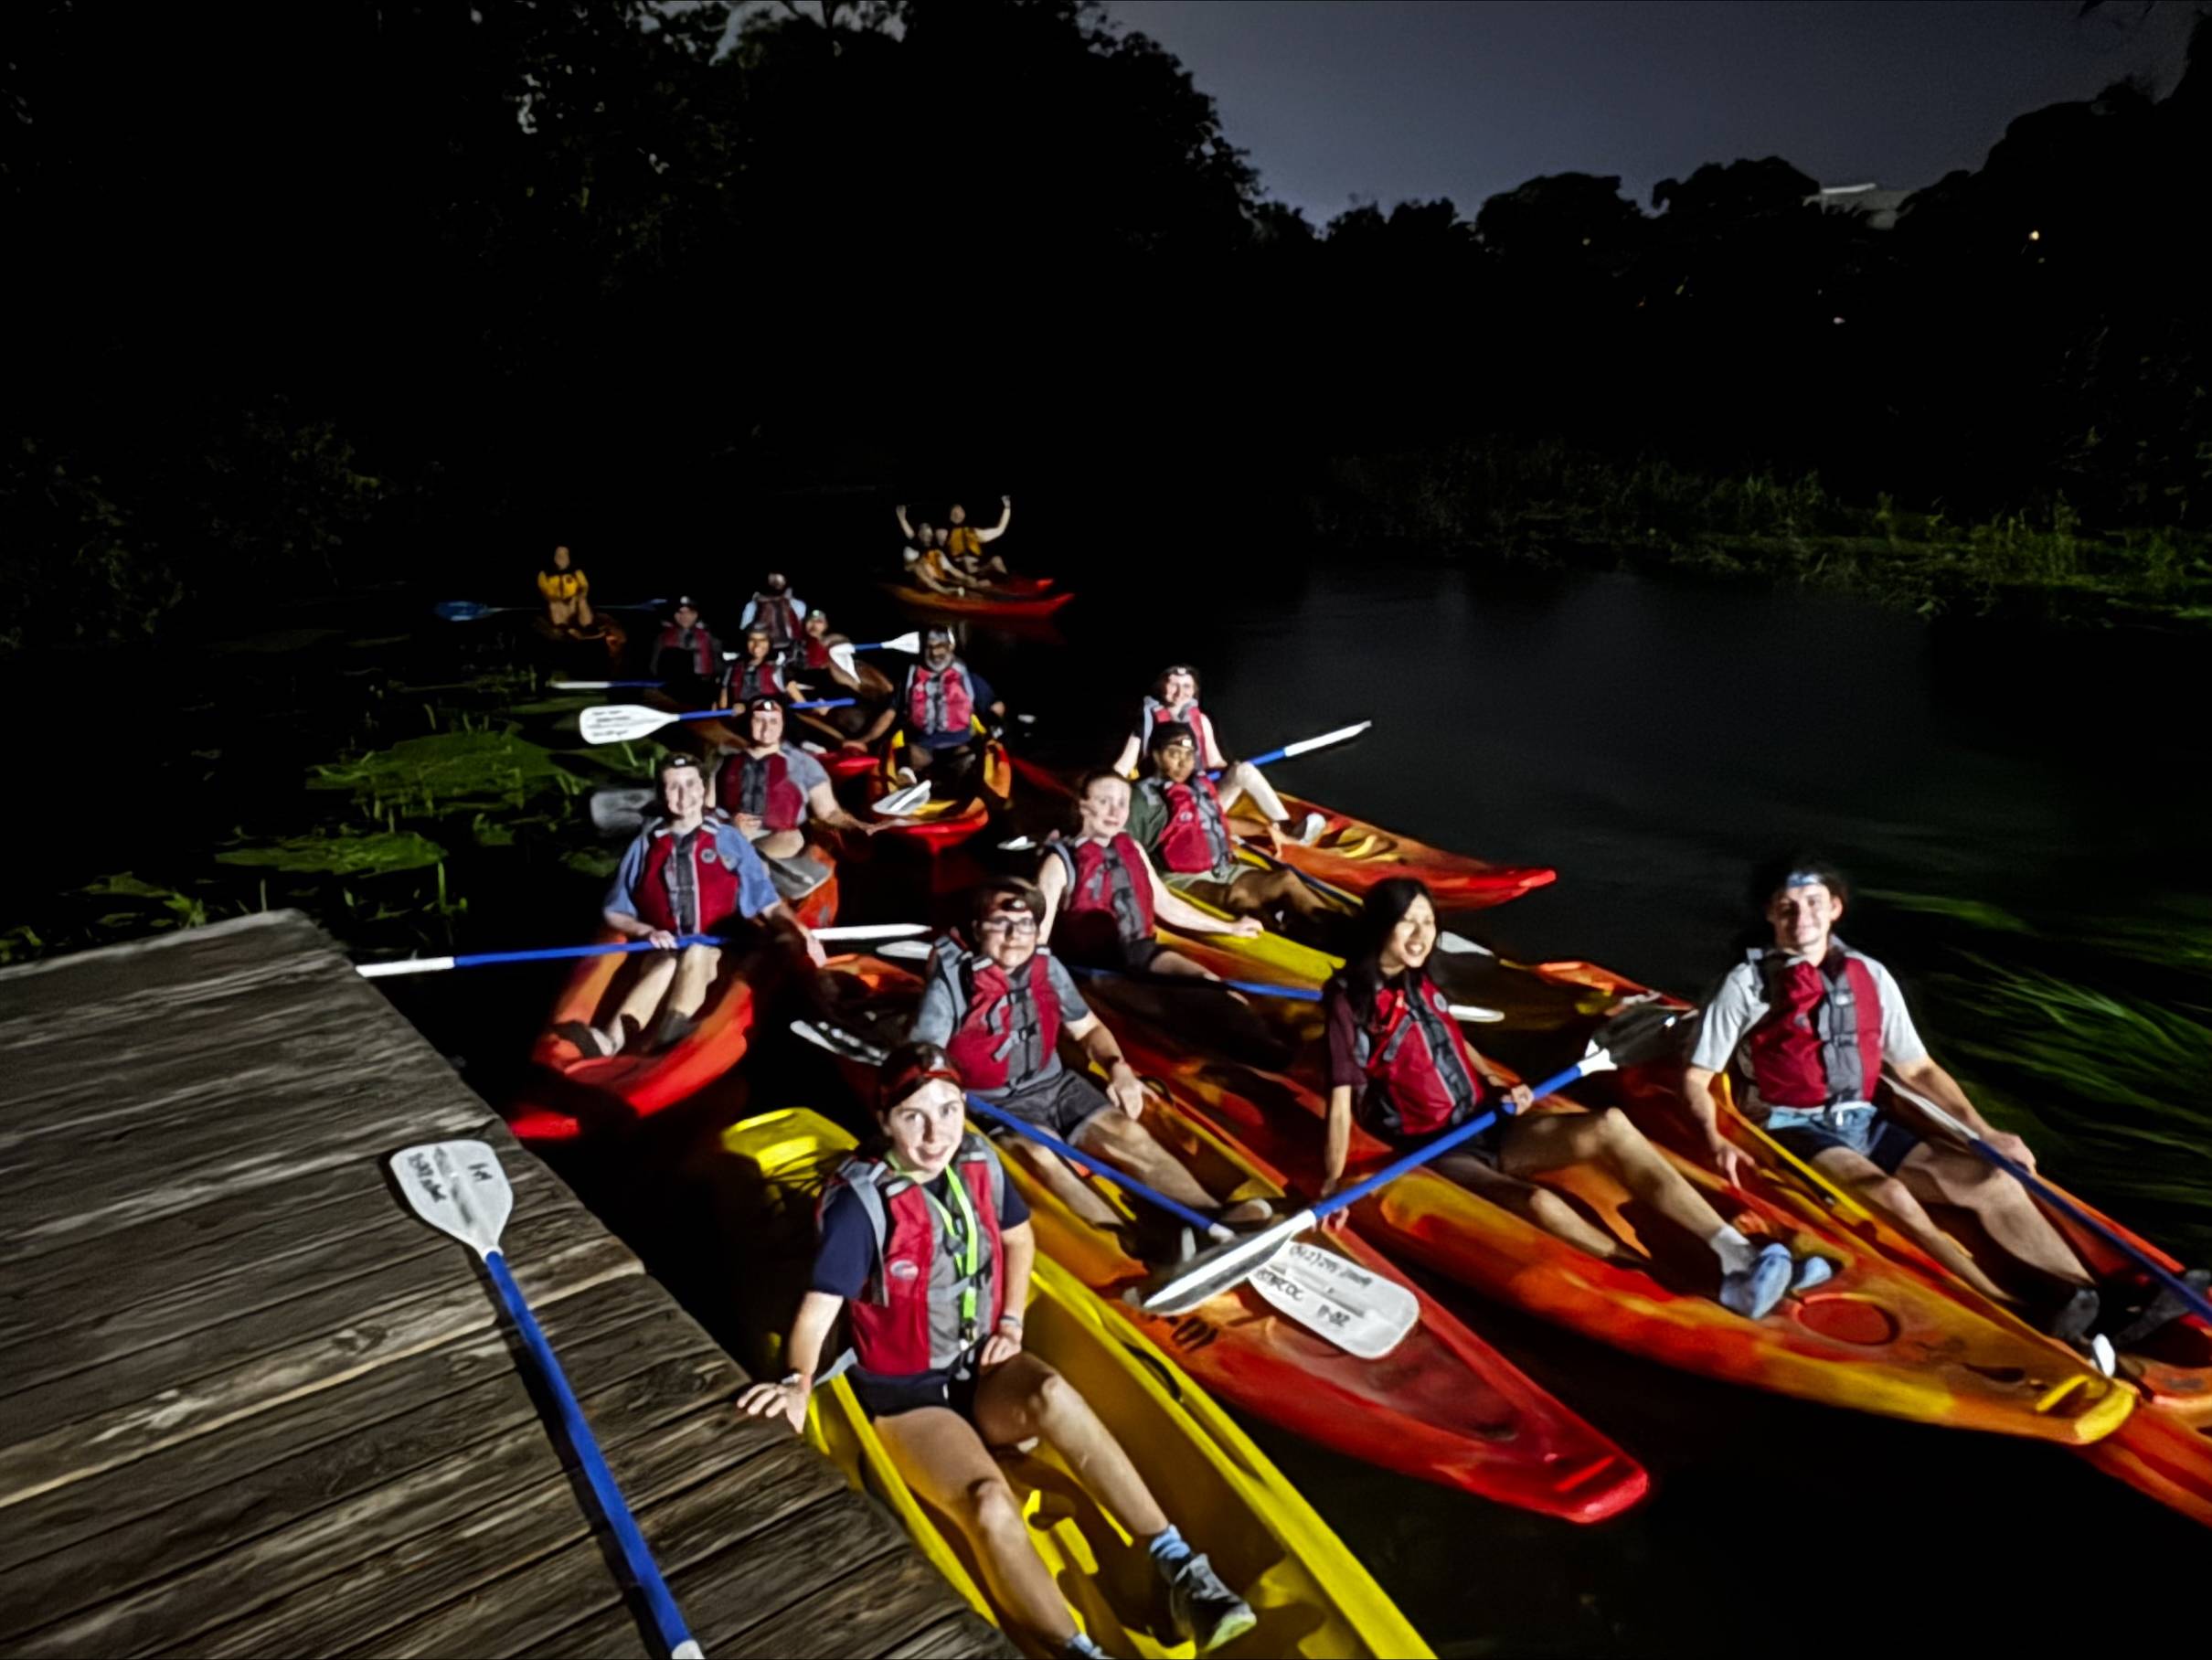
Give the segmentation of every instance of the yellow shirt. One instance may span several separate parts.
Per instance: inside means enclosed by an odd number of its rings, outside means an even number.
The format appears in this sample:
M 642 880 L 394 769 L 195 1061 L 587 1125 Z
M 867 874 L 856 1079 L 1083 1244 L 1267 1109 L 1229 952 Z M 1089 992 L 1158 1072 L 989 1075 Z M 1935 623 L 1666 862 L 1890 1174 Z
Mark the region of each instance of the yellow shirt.
M 980 555 L 984 543 L 974 527 L 966 524 L 950 528 L 948 551 L 955 558 L 971 558 Z

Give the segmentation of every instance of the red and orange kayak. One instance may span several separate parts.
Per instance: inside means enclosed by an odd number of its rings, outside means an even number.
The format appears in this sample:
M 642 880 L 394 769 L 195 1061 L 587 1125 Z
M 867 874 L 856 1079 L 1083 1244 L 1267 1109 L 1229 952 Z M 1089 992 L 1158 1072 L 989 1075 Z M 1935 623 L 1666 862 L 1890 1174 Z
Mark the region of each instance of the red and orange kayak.
M 1007 619 L 1029 619 L 1049 617 L 1075 598 L 1071 591 L 1047 592 L 1048 582 L 1038 580 L 1032 586 L 1018 585 L 1018 580 L 990 591 L 945 595 L 903 583 L 881 583 L 883 590 L 903 605 L 917 611 L 952 615 L 981 616 Z
M 1361 1360 L 1281 1314 L 1248 1284 L 1176 1317 L 1149 1315 L 1123 1298 L 1151 1273 L 1112 1231 L 1082 1218 L 1050 1192 L 1016 1154 L 1005 1163 L 1028 1204 L 1042 1249 L 1221 1399 L 1339 1452 L 1412 1476 L 1572 1521 L 1593 1522 L 1625 1510 L 1645 1495 L 1649 1476 L 1627 1454 L 1530 1380 L 1417 1286 L 1419 1318 L 1410 1332 L 1380 1360 Z M 1171 1100 L 1154 1098 L 1144 1120 L 1157 1139 L 1212 1192 L 1239 1198 L 1279 1198 L 1286 1192 L 1279 1175 L 1178 1111 Z M 832 967 L 852 981 L 853 1007 L 872 1020 L 901 1027 L 920 991 L 919 980 L 897 965 L 861 957 Z M 1324 1241 L 1371 1272 L 1388 1274 L 1378 1254 L 1356 1226 Z M 1133 1214 L 1111 1185 L 1093 1181 L 1093 1188 L 1125 1215 Z M 872 1075 L 847 1065 L 856 1090 L 873 1090 Z
M 893 827 L 883 834 L 920 846 L 933 857 L 970 839 L 985 827 L 994 808 L 1003 807 L 1011 794 L 1012 772 L 1005 746 L 994 740 L 988 742 L 978 774 L 978 793 L 962 800 L 931 800 L 912 811 L 889 820 Z M 888 757 L 879 762 L 868 787 L 877 800 L 901 786 Z M 882 819 L 872 806 L 862 809 L 866 817 Z

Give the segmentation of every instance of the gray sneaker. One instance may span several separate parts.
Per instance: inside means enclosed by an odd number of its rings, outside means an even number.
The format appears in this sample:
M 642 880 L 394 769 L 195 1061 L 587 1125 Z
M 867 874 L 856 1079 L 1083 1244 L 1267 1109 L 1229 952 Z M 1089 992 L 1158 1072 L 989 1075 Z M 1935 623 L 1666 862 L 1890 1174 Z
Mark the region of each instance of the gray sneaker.
M 1311 846 L 1316 843 L 1327 828 L 1327 821 L 1318 813 L 1310 812 L 1296 825 L 1292 837 L 1299 845 Z
M 1199 1654 L 1207 1654 L 1253 1629 L 1258 1618 L 1248 1603 L 1230 1591 L 1211 1568 L 1208 1559 L 1202 1552 L 1185 1559 L 1169 1580 L 1171 1614 L 1177 1627 L 1193 1640 Z

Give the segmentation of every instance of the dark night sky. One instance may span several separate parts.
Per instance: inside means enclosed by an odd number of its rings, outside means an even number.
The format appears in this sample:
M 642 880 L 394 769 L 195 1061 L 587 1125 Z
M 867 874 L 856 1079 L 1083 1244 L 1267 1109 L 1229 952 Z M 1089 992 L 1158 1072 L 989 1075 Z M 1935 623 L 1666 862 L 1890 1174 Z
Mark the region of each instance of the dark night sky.
M 1486 197 L 1539 174 L 1575 170 L 1620 176 L 1632 197 L 1648 205 L 1652 186 L 1706 162 L 1779 154 L 1827 185 L 1925 186 L 1956 166 L 1976 166 L 2013 117 L 2051 102 L 2084 99 L 2131 72 L 2147 74 L 2163 93 L 2178 75 L 2194 6 L 2171 1 L 2114 0 L 2082 18 L 2077 0 L 1105 0 L 1110 16 L 1160 40 L 1218 101 L 1229 138 L 1249 152 L 1269 195 L 1303 208 L 1318 226 L 1352 202 L 1450 196 L 1469 218 Z

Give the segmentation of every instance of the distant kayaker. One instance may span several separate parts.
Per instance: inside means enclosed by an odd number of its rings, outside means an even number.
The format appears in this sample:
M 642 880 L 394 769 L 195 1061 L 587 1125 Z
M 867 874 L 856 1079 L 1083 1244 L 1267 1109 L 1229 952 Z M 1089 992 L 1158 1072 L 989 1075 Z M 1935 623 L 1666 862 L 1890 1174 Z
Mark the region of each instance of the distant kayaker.
M 1011 523 L 1011 495 L 1001 495 L 1002 512 L 997 525 L 982 528 L 969 524 L 964 506 L 958 503 L 951 504 L 948 515 L 950 524 L 945 547 L 947 556 L 956 569 L 968 580 L 980 584 L 1008 575 L 1003 559 L 995 555 L 985 557 L 984 548 L 1004 535 Z
M 1226 814 L 1236 796 L 1220 793 L 1200 767 L 1196 738 L 1188 724 L 1161 719 L 1154 724 L 1144 755 L 1144 769 L 1133 795 L 1128 827 L 1169 887 L 1186 896 L 1235 914 L 1267 919 L 1284 913 L 1305 923 L 1309 932 L 1339 926 L 1342 915 L 1287 868 L 1260 868 L 1240 861 Z
M 722 647 L 711 632 L 703 625 L 696 601 L 687 596 L 678 599 L 670 618 L 656 638 L 651 666 L 652 676 L 661 681 L 681 701 L 705 702 L 723 676 Z
M 1325 829 L 1325 820 L 1313 812 L 1292 825 L 1288 810 L 1259 769 L 1246 761 L 1229 761 L 1221 749 L 1214 727 L 1199 704 L 1199 679 L 1194 667 L 1176 664 L 1163 670 L 1141 703 L 1137 721 L 1115 761 L 1115 771 L 1129 777 L 1146 750 L 1154 728 L 1163 721 L 1179 722 L 1190 728 L 1202 770 L 1221 774 L 1219 793 L 1225 812 L 1233 811 L 1239 799 L 1249 799 L 1265 821 L 1271 844 L 1279 853 L 1284 835 L 1308 846 Z
M 992 1146 L 965 1128 L 962 1082 L 942 1048 L 916 1042 L 896 1050 L 882 1066 L 877 1114 L 881 1134 L 835 1173 L 822 1200 L 815 1266 L 782 1352 L 791 1370 L 781 1381 L 754 1384 L 739 1397 L 739 1410 L 752 1417 L 780 1416 L 802 1430 L 813 1389 L 840 1367 L 911 1489 L 961 1533 L 1012 1635 L 1062 1656 L 1099 1656 L 1104 1652 L 1079 1633 L 1052 1575 L 1028 1541 L 1022 1510 L 995 1455 L 1045 1439 L 1097 1503 L 1147 1550 L 1165 1585 L 1169 1615 L 1182 1637 L 1204 1654 L 1252 1629 L 1256 1616 L 1174 1527 L 1113 1436 L 1072 1383 L 1025 1347 L 1024 1314 L 1036 1248 L 1028 1210 Z M 825 1372 L 825 1350 L 841 1313 L 848 1317 L 850 1350 Z
M 892 826 L 893 821 L 862 822 L 836 803 L 828 775 L 816 758 L 785 741 L 785 710 L 782 700 L 771 695 L 753 698 L 742 710 L 747 743 L 724 751 L 712 781 L 710 806 L 720 809 L 763 858 L 791 859 L 803 851 L 807 822 L 867 837 Z
M 749 628 L 758 622 L 765 625 L 779 657 L 788 654 L 798 640 L 806 607 L 791 590 L 784 573 L 771 571 L 766 575 L 763 588 L 754 592 L 740 613 L 740 628 Z
M 838 665 L 829 648 L 852 644 L 846 635 L 832 632 L 826 612 L 817 606 L 805 614 L 797 648 L 792 655 L 790 671 L 796 680 L 805 684 L 811 695 L 834 697 L 839 691 L 858 693 L 865 687 L 856 671 L 851 675 Z
M 1003 1110 L 1129 1173 L 1189 1208 L 1218 1214 L 1224 1209 L 1141 1123 L 1144 1092 L 1112 1034 L 1086 1005 L 1065 966 L 1038 944 L 1046 904 L 1036 887 L 1016 878 L 999 878 L 971 895 L 969 944 L 943 936 L 934 945 L 910 1038 L 945 1046 L 966 1087 Z M 1120 1220 L 1059 1159 L 1025 1142 L 1021 1151 L 1056 1191 L 1088 1218 L 1111 1228 Z M 1107 1075 L 1104 1089 L 1062 1064 L 1057 1049 L 1063 1032 Z M 1264 1202 L 1254 1200 L 1228 1208 L 1221 1219 L 1233 1224 L 1260 1221 L 1271 1213 Z
M 1118 771 L 1100 767 L 1081 774 L 1075 785 L 1079 825 L 1075 836 L 1048 844 L 1037 882 L 1047 906 L 1039 937 L 1066 963 L 1127 973 L 1215 977 L 1197 963 L 1159 943 L 1154 934 L 1155 921 L 1188 933 L 1250 938 L 1264 931 L 1256 918 L 1218 919 L 1200 910 L 1163 883 L 1142 846 L 1127 832 L 1132 786 Z
M 939 798 L 950 799 L 962 790 L 983 757 L 986 740 L 976 718 L 984 712 L 1003 718 L 1006 710 L 986 681 L 956 655 L 950 628 L 933 623 L 922 631 L 922 657 L 909 668 L 899 695 L 857 738 L 846 741 L 846 749 L 868 749 L 898 725 L 904 738 L 901 763 L 918 778 L 931 781 Z
M 917 527 L 909 525 L 903 504 L 893 510 L 907 542 L 905 566 L 907 580 L 929 591 L 956 596 L 975 591 L 982 584 L 962 573 L 948 554 L 949 532 L 924 520 Z
M 587 574 L 574 564 L 572 551 L 567 545 L 557 545 L 552 551 L 549 567 L 537 572 L 537 586 L 547 605 L 547 620 L 551 626 L 565 633 L 580 633 L 594 627 L 594 613 L 589 599 L 590 584 Z
M 1792 1289 L 1807 1289 L 1832 1277 L 1832 1266 L 1817 1256 L 1798 1260 L 1779 1241 L 1757 1245 L 1727 1222 L 1619 1109 L 1524 1112 L 1534 1104 L 1527 1086 L 1505 1084 L 1473 1052 L 1426 970 L 1438 937 L 1436 910 L 1425 885 L 1411 878 L 1392 878 L 1369 891 L 1356 920 L 1357 945 L 1324 991 L 1329 1091 L 1323 1194 L 1333 1193 L 1343 1178 L 1354 1121 L 1395 1149 L 1407 1152 L 1494 1110 L 1500 1122 L 1430 1164 L 1437 1172 L 1595 1257 L 1643 1267 L 1643 1259 L 1537 1181 L 1546 1173 L 1587 1164 L 1613 1177 L 1661 1220 L 1690 1235 L 1712 1252 L 1720 1274 L 1717 1300 L 1736 1314 L 1761 1319 Z
M 603 908 L 606 925 L 627 939 L 647 941 L 659 949 L 646 957 L 607 1027 L 578 1024 L 566 1032 L 588 1053 L 611 1056 L 644 1040 L 664 1048 L 688 1031 L 719 970 L 719 947 L 678 945 L 678 936 L 722 931 L 735 916 L 760 922 L 819 964 L 824 959 L 820 945 L 779 895 L 763 863 L 733 824 L 707 812 L 707 782 L 699 765 L 686 754 L 665 757 L 658 771 L 662 815 L 647 823 L 624 855 Z
M 1732 1065 L 1740 1110 L 1782 1146 L 1894 1218 L 1922 1248 L 1984 1295 L 2007 1304 L 2020 1300 L 1996 1283 L 1925 1211 L 1928 1203 L 1966 1210 L 2034 1289 L 2047 1331 L 2068 1342 L 2090 1342 L 2101 1310 L 2093 1278 L 2022 1187 L 1923 1118 L 1900 1096 L 1877 1105 L 1884 1068 L 1969 1126 L 1996 1149 L 2032 1169 L 2035 1156 L 2023 1139 L 1990 1125 L 1920 1039 L 1896 982 L 1883 965 L 1847 946 L 1834 931 L 1850 896 L 1844 874 L 1824 857 L 1802 855 L 1755 872 L 1751 890 L 1772 940 L 1732 967 L 1705 1010 L 1684 1089 L 1717 1169 L 1731 1178 L 1749 1158 L 1722 1130 L 1713 1081 Z
M 739 656 L 728 665 L 718 707 L 739 709 L 760 697 L 781 697 L 786 690 L 781 663 L 774 645 L 771 631 L 765 623 L 756 622 L 747 626 Z

